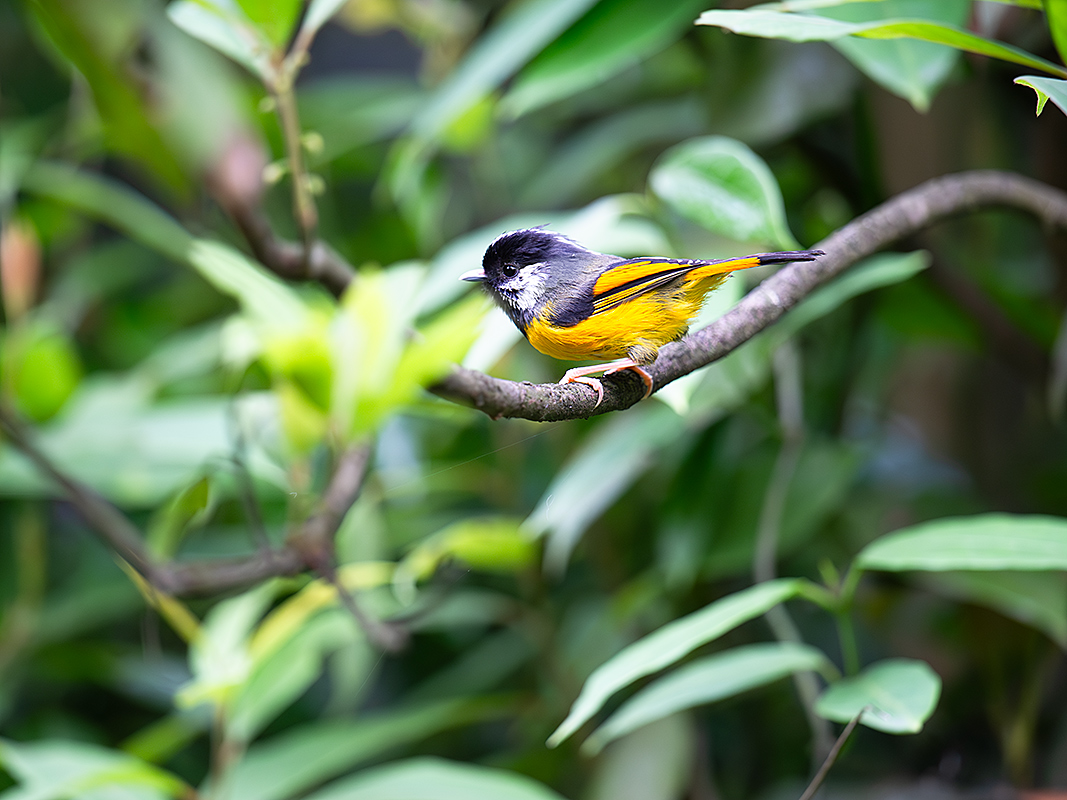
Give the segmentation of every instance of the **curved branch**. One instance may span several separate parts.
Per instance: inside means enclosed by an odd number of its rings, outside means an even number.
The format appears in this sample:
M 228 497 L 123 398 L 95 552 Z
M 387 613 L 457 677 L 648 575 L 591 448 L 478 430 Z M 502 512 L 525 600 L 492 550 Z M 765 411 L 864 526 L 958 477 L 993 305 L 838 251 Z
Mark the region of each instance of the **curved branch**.
M 145 548 L 140 532 L 121 512 L 91 489 L 63 473 L 36 447 L 13 409 L 4 404 L 0 404 L 0 433 L 19 449 L 40 472 L 56 483 L 70 501 L 80 512 L 85 520 L 115 552 L 141 574 L 148 576 L 155 567 Z
M 987 207 L 1015 208 L 1036 216 L 1046 227 L 1067 229 L 1067 193 L 1014 173 L 985 170 L 954 174 L 934 179 L 896 196 L 838 230 L 816 246 L 827 254 L 816 261 L 790 264 L 760 284 L 720 319 L 680 341 L 663 347 L 656 362 L 646 370 L 653 377 L 654 390 L 723 357 L 772 324 L 819 286 L 860 260 L 897 241 L 948 217 Z M 645 387 L 632 372 L 617 373 L 604 380 L 604 401 L 596 408 L 594 391 L 584 385 L 528 384 L 497 379 L 470 369 L 458 368 L 430 390 L 447 399 L 472 406 L 495 418 L 511 417 L 543 422 L 582 418 L 627 408 L 642 399 Z
M 308 249 L 302 244 L 285 240 L 276 236 L 268 221 L 259 208 L 253 205 L 220 195 L 219 200 L 248 243 L 256 259 L 275 274 L 289 281 L 311 280 L 317 281 L 336 297 L 340 297 L 353 278 L 355 271 L 341 256 L 320 240 L 314 240 Z
M 298 124 L 290 91 L 286 104 L 288 125 L 284 126 L 294 183 L 294 202 L 297 210 L 304 209 L 297 215 L 304 238 L 300 243 L 286 240 L 276 234 L 262 208 L 263 172 L 267 156 L 260 141 L 248 136 L 236 136 L 225 148 L 205 176 L 206 187 L 243 235 L 256 259 L 265 267 L 284 279 L 292 281 L 316 280 L 336 297 L 340 297 L 353 278 L 356 271 L 342 257 L 314 235 L 317 215 L 314 204 L 302 183 L 308 178 L 302 166 Z
M 334 538 L 346 513 L 359 496 L 368 469 L 370 449 L 366 444 L 353 445 L 341 455 L 326 488 L 318 510 L 302 523 L 294 527 L 286 542 L 280 546 L 233 558 L 211 558 L 183 561 L 175 560 L 159 561 L 149 553 L 141 533 L 118 508 L 84 484 L 61 471 L 35 443 L 14 409 L 0 403 L 0 434 L 22 453 L 43 475 L 52 480 L 101 540 L 156 588 L 168 594 L 183 595 L 211 594 L 252 584 L 273 576 L 294 575 L 306 569 L 319 570 L 332 566 Z

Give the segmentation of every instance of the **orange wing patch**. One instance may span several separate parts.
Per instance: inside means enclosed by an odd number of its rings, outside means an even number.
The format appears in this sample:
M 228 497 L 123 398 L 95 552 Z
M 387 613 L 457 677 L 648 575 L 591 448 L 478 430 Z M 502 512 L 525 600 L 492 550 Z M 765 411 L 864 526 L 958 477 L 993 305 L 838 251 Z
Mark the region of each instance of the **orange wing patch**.
M 666 286 L 681 278 L 685 277 L 685 286 L 702 294 L 721 283 L 721 276 L 734 271 L 760 265 L 760 259 L 757 255 L 749 257 L 712 262 L 665 259 L 638 259 L 621 262 L 601 275 L 593 287 L 593 315 L 600 314 L 643 295 Z
M 598 279 L 593 288 L 594 297 L 602 294 L 627 283 L 645 278 L 653 278 L 666 271 L 673 271 L 683 266 L 691 267 L 702 262 L 690 262 L 666 259 L 637 259 L 621 262 L 605 271 Z

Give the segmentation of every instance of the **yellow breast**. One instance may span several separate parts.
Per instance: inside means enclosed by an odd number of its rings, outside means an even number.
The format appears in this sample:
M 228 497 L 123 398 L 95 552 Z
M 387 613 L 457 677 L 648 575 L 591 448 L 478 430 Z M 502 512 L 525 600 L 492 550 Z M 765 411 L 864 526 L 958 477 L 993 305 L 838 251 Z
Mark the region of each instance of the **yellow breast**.
M 591 316 L 571 327 L 556 327 L 547 322 L 547 313 L 533 320 L 526 331 L 527 338 L 538 351 L 562 360 L 613 359 L 625 357 L 636 347 L 654 351 L 664 344 L 679 339 L 686 331 L 690 320 L 699 312 L 706 289 L 689 282 L 669 293 L 655 292 L 640 296 L 613 308 Z

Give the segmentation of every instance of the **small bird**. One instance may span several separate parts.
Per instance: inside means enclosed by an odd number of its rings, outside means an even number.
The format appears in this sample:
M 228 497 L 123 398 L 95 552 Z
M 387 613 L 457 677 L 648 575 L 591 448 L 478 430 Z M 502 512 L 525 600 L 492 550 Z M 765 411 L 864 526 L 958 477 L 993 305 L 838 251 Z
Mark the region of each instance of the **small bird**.
M 484 254 L 482 267 L 463 274 L 460 280 L 480 282 L 536 350 L 561 360 L 614 359 L 606 363 L 569 369 L 559 383 L 579 382 L 591 386 L 597 393 L 597 407 L 603 400 L 603 385 L 589 374 L 602 372 L 604 376 L 631 369 L 645 382 L 647 398 L 654 388 L 651 376 L 642 368 L 655 362 L 660 347 L 685 335 L 691 320 L 698 314 L 708 293 L 723 283 L 730 272 L 762 265 L 814 260 L 824 252 L 816 250 L 771 253 L 714 261 L 645 257 L 628 259 L 589 250 L 564 235 L 539 227 L 506 232 L 491 243 Z

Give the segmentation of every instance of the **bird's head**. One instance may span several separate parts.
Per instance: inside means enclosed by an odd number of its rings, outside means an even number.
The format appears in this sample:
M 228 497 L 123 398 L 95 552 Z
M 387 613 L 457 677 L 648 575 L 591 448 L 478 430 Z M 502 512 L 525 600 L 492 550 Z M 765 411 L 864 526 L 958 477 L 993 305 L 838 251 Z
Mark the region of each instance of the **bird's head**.
M 491 243 L 484 254 L 482 268 L 471 271 L 461 276 L 462 280 L 482 282 L 486 289 L 521 330 L 525 331 L 533 317 L 537 316 L 559 288 L 573 286 L 583 274 L 583 267 L 600 256 L 561 234 L 538 227 L 507 232 Z

